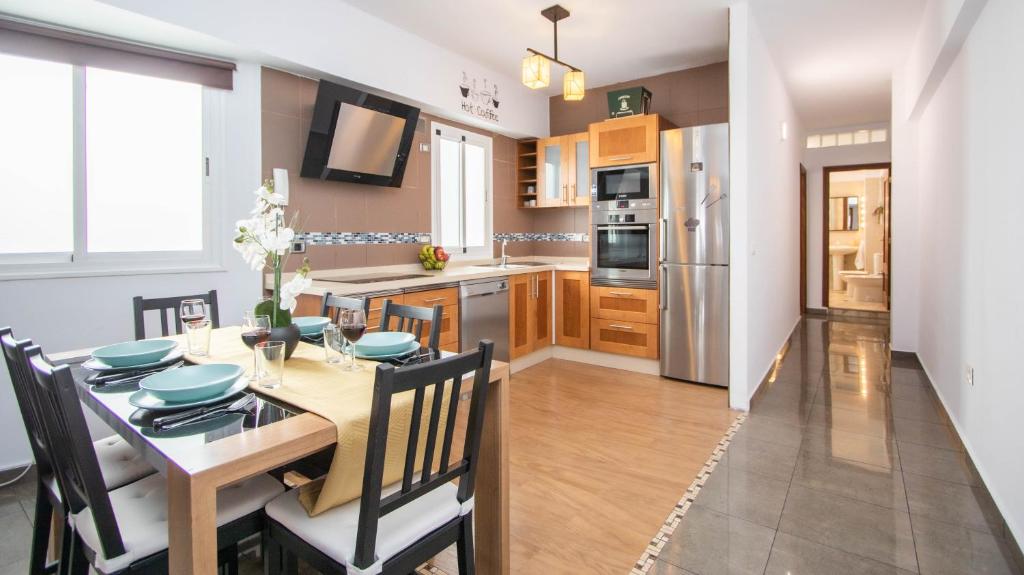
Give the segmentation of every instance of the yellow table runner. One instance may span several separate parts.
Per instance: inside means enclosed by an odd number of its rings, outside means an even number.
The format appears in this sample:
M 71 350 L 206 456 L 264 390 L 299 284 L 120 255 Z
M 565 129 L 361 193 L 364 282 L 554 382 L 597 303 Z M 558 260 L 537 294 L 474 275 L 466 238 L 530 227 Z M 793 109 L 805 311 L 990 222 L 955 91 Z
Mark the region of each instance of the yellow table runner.
M 250 389 L 324 417 L 336 425 L 338 433 L 337 448 L 329 471 L 325 477 L 303 487 L 300 498 L 307 511 L 313 516 L 359 497 L 361 492 L 376 366 L 377 362 L 356 359 L 363 369 L 356 372 L 342 371 L 339 365 L 326 364 L 323 348 L 300 341 L 292 357 L 286 361 L 282 385 L 276 389 L 263 389 L 251 383 Z M 413 392 L 393 396 L 383 480 L 385 485 L 401 480 L 411 421 Z M 236 326 L 212 330 L 209 357 L 194 357 L 186 353 L 186 359 L 194 364 L 227 363 L 245 367 L 247 378 L 253 369 L 253 352 L 240 341 L 241 328 Z M 417 461 L 422 462 L 433 393 L 431 388 L 425 393 Z M 446 389 L 437 438 L 443 438 L 450 389 Z M 182 349 L 188 351 L 184 336 L 174 336 Z

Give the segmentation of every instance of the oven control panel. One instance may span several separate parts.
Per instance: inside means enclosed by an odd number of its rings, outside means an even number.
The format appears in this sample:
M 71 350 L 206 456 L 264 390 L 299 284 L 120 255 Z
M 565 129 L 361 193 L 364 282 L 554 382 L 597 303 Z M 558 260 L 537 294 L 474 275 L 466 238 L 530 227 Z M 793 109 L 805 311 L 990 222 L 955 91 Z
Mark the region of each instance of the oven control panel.
M 601 211 L 636 210 L 648 210 L 657 208 L 656 200 L 652 199 L 644 199 L 640 200 L 617 200 L 598 202 L 594 202 L 593 206 L 594 210 Z

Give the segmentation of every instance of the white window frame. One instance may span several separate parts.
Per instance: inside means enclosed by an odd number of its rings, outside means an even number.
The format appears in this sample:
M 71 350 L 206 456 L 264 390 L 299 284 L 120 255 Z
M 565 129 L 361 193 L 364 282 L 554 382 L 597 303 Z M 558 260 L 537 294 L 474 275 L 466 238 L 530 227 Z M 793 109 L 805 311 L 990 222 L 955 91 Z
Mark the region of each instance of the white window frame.
M 432 178 L 431 195 L 432 223 L 431 236 L 434 244 L 440 244 L 441 212 L 439 204 L 440 176 L 439 162 L 440 154 L 440 143 L 442 136 L 481 146 L 485 151 L 485 227 L 484 231 L 485 245 L 477 247 L 451 246 L 442 246 L 456 260 L 493 258 L 493 138 L 436 122 L 431 122 L 431 170 Z M 463 234 L 465 225 L 465 212 L 462 216 Z M 463 145 L 462 150 L 463 159 L 465 154 Z
M 226 106 L 226 94 L 221 90 L 202 87 L 203 155 L 196 160 L 204 162 L 202 194 L 203 224 L 202 250 L 192 251 L 115 252 L 93 253 L 87 252 L 87 195 L 85 157 L 86 146 L 85 107 L 86 66 L 74 65 L 73 70 L 73 215 L 73 252 L 0 254 L 0 281 L 21 279 L 175 273 L 223 271 L 221 241 L 223 235 L 217 228 L 223 206 L 224 172 L 217 160 L 225 156 L 224 122 Z

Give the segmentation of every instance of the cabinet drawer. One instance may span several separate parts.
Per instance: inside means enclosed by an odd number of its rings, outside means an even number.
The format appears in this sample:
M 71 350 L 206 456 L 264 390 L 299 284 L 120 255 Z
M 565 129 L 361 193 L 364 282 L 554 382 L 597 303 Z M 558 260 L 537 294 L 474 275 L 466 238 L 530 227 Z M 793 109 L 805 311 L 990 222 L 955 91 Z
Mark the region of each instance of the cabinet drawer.
M 446 309 L 452 306 L 458 306 L 458 288 L 453 287 L 440 289 L 416 292 L 408 292 L 404 294 L 404 305 L 422 307 L 432 307 L 435 305 L 443 305 Z
M 659 353 L 658 336 L 658 329 L 656 325 L 618 320 L 592 319 L 591 324 L 591 349 L 604 352 L 656 359 Z
M 658 324 L 658 290 L 650 290 L 631 288 L 592 286 L 590 295 L 591 317 L 596 318 L 653 324 Z
M 367 331 L 379 331 L 382 314 L 382 308 L 385 300 L 390 300 L 396 304 L 404 304 L 404 294 L 393 294 L 391 295 L 374 297 L 370 299 L 370 306 L 367 321 Z

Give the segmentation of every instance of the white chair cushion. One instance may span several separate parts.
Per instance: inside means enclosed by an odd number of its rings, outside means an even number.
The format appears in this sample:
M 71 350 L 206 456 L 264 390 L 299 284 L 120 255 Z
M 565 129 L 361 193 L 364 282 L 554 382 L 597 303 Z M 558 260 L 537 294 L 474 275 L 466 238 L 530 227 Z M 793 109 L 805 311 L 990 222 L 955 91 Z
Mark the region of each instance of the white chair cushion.
M 363 573 L 353 566 L 360 500 L 354 500 L 311 518 L 299 501 L 297 488 L 276 498 L 265 507 L 267 515 L 335 561 L 345 566 L 349 573 Z M 381 564 L 433 531 L 472 508 L 472 499 L 463 507 L 457 500 L 457 486 L 448 483 L 390 513 L 380 519 L 376 541 L 377 569 L 366 569 L 366 573 L 378 572 Z M 382 489 L 382 498 L 398 491 L 401 485 L 399 481 Z
M 101 472 L 108 490 L 113 490 L 155 473 L 155 469 L 146 462 L 142 455 L 116 434 L 94 442 L 94 447 Z
M 159 475 L 153 475 L 110 492 L 109 497 L 127 553 L 109 559 L 104 556 L 91 512 L 88 508 L 72 516 L 72 522 L 81 539 L 97 555 L 93 565 L 100 573 L 111 573 L 127 567 L 133 562 L 167 549 L 168 539 L 166 479 Z M 278 481 L 268 475 L 262 475 L 219 490 L 217 498 L 217 525 L 221 526 L 261 509 L 268 501 L 281 494 L 284 488 Z

